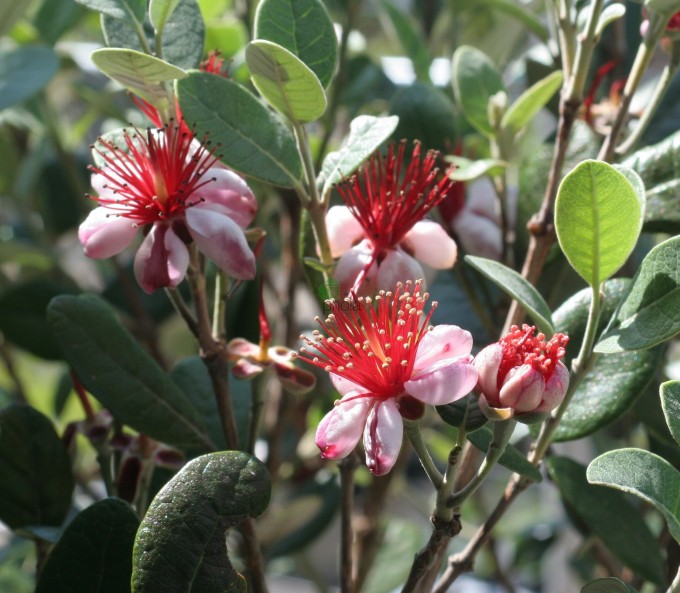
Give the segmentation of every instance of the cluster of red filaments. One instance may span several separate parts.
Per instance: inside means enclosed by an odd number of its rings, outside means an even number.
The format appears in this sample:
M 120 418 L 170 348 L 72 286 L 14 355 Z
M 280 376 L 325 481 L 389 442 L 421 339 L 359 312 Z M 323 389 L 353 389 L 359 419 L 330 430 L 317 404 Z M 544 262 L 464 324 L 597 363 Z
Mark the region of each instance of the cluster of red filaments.
M 437 182 L 439 170 L 436 166 L 439 154 L 435 151 L 428 151 L 421 163 L 421 145 L 417 141 L 414 145 L 411 161 L 402 176 L 405 146 L 406 142 L 401 142 L 395 154 L 394 145 L 390 145 L 386 156 L 377 153 L 370 159 L 361 172 L 337 187 L 345 203 L 362 226 L 377 252 L 396 247 L 406 233 L 432 209 L 444 199 L 454 183 L 445 175 Z
M 208 53 L 208 57 L 200 63 L 199 68 L 201 71 L 217 75 L 226 78 L 228 74 L 229 64 L 225 67 L 225 61 L 220 52 L 216 50 L 213 50 Z
M 145 133 L 135 129 L 135 133 L 124 132 L 125 147 L 121 148 L 101 138 L 95 148 L 106 164 L 100 168 L 91 167 L 92 171 L 107 180 L 104 186 L 114 197 L 92 197 L 102 205 L 112 210 L 112 215 L 117 214 L 133 220 L 140 226 L 169 219 L 181 214 L 188 208 L 204 200 L 196 195 L 196 191 L 215 179 L 204 176 L 217 160 L 213 149 L 192 142 L 193 136 L 185 131 L 178 125 L 167 125 L 157 129 L 147 129 Z
M 511 328 L 510 332 L 499 341 L 503 351 L 503 359 L 499 368 L 498 377 L 500 387 L 510 369 L 523 365 L 531 365 L 534 369 L 542 374 L 546 381 L 552 376 L 556 363 L 562 359 L 565 354 L 565 348 L 570 338 L 562 333 L 557 333 L 546 343 L 544 333 L 534 334 L 536 330 L 535 326 L 524 324 L 521 329 L 514 325 Z
M 375 297 L 348 298 L 341 301 L 332 300 L 326 301 L 331 310 L 326 321 L 316 318 L 326 335 L 317 330 L 311 339 L 305 336 L 300 337 L 317 352 L 311 354 L 307 348 L 301 348 L 301 358 L 327 371 L 341 376 L 361 386 L 371 397 L 394 397 L 402 394 L 404 382 L 410 379 L 413 370 L 415 355 L 420 341 L 430 328 L 429 321 L 437 303 L 433 302 L 429 311 L 424 315 L 424 308 L 429 297 L 428 293 L 420 293 L 421 281 L 409 282 L 398 284 L 395 291 L 382 291 Z

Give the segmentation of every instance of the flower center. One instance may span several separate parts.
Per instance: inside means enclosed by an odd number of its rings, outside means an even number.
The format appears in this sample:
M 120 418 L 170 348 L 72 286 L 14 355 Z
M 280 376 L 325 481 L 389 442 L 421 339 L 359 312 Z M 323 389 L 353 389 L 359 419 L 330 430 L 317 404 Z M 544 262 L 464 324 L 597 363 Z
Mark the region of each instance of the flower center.
M 418 344 L 429 329 L 428 323 L 437 304 L 433 302 L 429 312 L 423 316 L 423 310 L 429 297 L 428 293 L 420 293 L 421 282 L 417 280 L 411 293 L 412 284 L 409 280 L 406 284 L 398 283 L 395 293 L 382 291 L 374 299 L 361 297 L 354 299 L 347 298 L 342 301 L 330 300 L 325 302 L 332 310 L 325 322 L 317 318 L 326 335 L 317 330 L 311 339 L 301 336 L 307 344 L 316 350 L 318 354 L 310 353 L 306 347 L 301 348 L 301 358 L 305 361 L 344 378 L 362 387 L 366 391 L 361 396 L 389 398 L 404 394 L 404 384 L 411 376 Z
M 91 167 L 92 171 L 106 180 L 104 187 L 107 191 L 106 196 L 92 197 L 102 205 L 112 210 L 112 215 L 120 215 L 133 220 L 140 226 L 179 216 L 189 207 L 201 202 L 203 198 L 195 195 L 199 189 L 215 179 L 204 176 L 217 159 L 214 155 L 215 148 L 210 149 L 192 142 L 193 135 L 183 130 L 181 125 L 168 125 L 162 128 L 147 130 L 145 134 L 137 130 L 133 133 L 125 132 L 123 148 L 99 138 L 97 151 L 105 163 L 101 168 Z

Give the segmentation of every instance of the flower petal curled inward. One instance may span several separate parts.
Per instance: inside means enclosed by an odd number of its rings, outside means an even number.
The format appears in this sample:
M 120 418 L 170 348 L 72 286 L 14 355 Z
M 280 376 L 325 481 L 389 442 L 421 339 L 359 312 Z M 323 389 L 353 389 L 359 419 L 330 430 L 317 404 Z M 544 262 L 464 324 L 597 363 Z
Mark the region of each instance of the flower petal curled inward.
M 400 248 L 388 250 L 384 258 L 379 265 L 376 280 L 377 289 L 382 290 L 393 290 L 398 282 L 406 280 L 416 280 L 424 277 L 424 272 L 417 260 L 412 257 Z
M 403 422 L 396 403 L 394 399 L 381 400 L 372 400 L 376 402 L 367 418 L 364 433 L 364 446 L 366 454 L 366 463 L 372 474 L 379 476 L 388 473 L 395 463 L 401 448 L 403 437 Z
M 356 397 L 351 395 L 344 398 L 321 420 L 316 432 L 315 441 L 324 458 L 334 459 L 346 457 L 354 450 L 363 432 L 366 420 L 374 400 L 370 397 Z
M 168 225 L 157 225 L 153 226 L 137 252 L 134 262 L 134 270 L 138 283 L 148 294 L 159 288 L 177 286 L 185 276 L 189 261 L 189 254 L 185 245 Z
M 237 279 L 252 279 L 255 275 L 255 257 L 248 244 L 242 229 L 226 215 L 200 207 L 194 207 L 187 210 L 186 215 L 187 227 L 199 250 L 215 262 L 218 267 Z
M 541 373 L 531 367 L 531 365 L 524 364 L 509 371 L 499 392 L 499 399 L 501 406 L 512 408 L 518 413 L 532 411 L 541 403 L 542 398 L 545 387 L 545 381 Z
M 472 335 L 466 330 L 454 325 L 439 325 L 434 327 L 424 335 L 418 346 L 414 361 L 414 373 L 417 374 L 419 370 L 425 369 L 431 365 L 446 359 L 451 359 L 470 354 L 473 343 Z
M 99 207 L 91 211 L 88 216 L 79 227 L 78 235 L 84 249 L 85 255 L 92 258 L 107 258 L 119 253 L 132 242 L 138 230 L 131 219 L 120 216 L 115 216 L 109 208 Z
M 410 380 L 404 383 L 404 388 L 408 394 L 425 403 L 433 405 L 441 405 L 453 402 L 465 396 L 475 387 L 478 377 L 477 371 L 472 364 L 472 356 L 464 356 L 457 359 L 442 360 L 420 371 Z
M 332 383 L 335 388 L 343 397 L 351 393 L 360 393 L 366 390 L 359 385 L 347 379 L 343 376 L 335 373 L 330 373 L 329 375 Z
M 561 403 L 564 398 L 569 385 L 570 375 L 569 371 L 565 365 L 559 360 L 555 366 L 552 376 L 546 382 L 544 391 L 541 403 L 535 411 L 540 412 L 548 412 L 553 410 Z
M 332 206 L 326 214 L 326 221 L 328 237 L 332 257 L 336 258 L 342 255 L 365 237 L 365 232 L 360 223 L 346 206 Z
M 232 171 L 212 166 L 202 177 L 212 177 L 213 181 L 204 186 L 200 191 L 200 195 L 206 201 L 196 207 L 203 209 L 218 211 L 228 216 L 238 225 L 242 228 L 247 227 L 254 219 L 257 209 L 257 203 L 254 195 L 244 180 Z
M 453 267 L 457 259 L 457 245 L 440 224 L 429 220 L 423 220 L 416 223 L 413 227 L 404 237 L 401 244 L 409 250 L 417 260 L 435 269 L 448 269 Z
M 482 349 L 476 356 L 474 360 L 474 365 L 478 372 L 478 377 L 479 389 L 485 396 L 491 406 L 501 406 L 498 397 L 498 374 L 501 363 L 503 359 L 503 349 L 500 344 L 494 343 Z
M 340 296 L 344 297 L 351 291 L 358 276 L 373 259 L 373 252 L 371 244 L 367 239 L 345 252 L 340 258 L 335 269 L 334 276 L 339 285 Z M 375 291 L 375 275 L 377 266 L 374 262 L 365 276 L 360 289 L 360 295 L 368 294 Z

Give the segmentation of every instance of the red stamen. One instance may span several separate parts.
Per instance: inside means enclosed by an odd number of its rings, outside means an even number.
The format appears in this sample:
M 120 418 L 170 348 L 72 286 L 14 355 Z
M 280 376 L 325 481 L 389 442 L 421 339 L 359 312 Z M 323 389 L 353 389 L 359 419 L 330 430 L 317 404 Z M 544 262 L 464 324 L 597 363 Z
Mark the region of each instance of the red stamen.
M 226 78 L 228 75 L 230 64 L 229 62 L 225 68 L 225 60 L 221 57 L 221 53 L 217 50 L 212 50 L 208 53 L 208 57 L 200 63 L 199 68 L 202 71 L 220 76 Z

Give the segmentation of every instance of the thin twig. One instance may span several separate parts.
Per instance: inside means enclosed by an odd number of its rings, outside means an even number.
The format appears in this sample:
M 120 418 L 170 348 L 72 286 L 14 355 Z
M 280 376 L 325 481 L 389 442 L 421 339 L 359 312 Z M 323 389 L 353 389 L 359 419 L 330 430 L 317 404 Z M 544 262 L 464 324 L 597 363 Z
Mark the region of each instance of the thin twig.
M 354 452 L 339 463 L 341 488 L 341 533 L 340 556 L 340 577 L 341 593 L 354 593 L 355 589 L 353 552 L 354 536 L 352 525 L 352 519 L 354 504 L 354 475 L 359 463 L 358 453 Z

